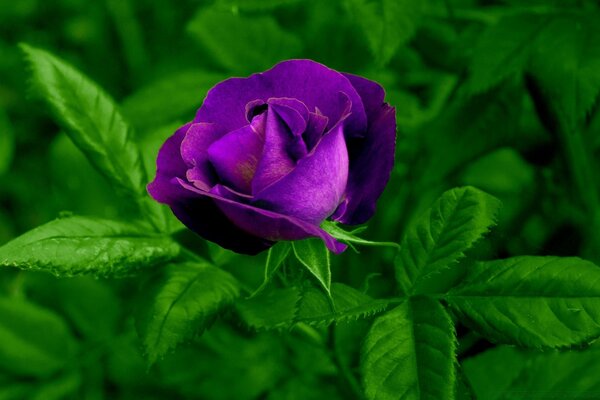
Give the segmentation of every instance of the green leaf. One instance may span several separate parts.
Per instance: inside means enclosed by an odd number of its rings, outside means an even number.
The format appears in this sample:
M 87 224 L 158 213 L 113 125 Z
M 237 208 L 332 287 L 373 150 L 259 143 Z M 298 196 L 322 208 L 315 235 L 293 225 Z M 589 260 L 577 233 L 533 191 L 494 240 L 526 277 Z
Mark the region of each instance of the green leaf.
M 279 242 L 269 249 L 266 261 L 264 273 L 264 279 L 262 284 L 254 291 L 250 297 L 254 297 L 259 293 L 264 290 L 275 274 L 279 269 L 285 260 L 288 256 L 291 250 L 291 246 L 289 242 Z
M 292 247 L 295 255 L 298 260 L 319 282 L 330 295 L 331 278 L 330 261 L 329 252 L 321 240 L 313 238 L 292 242 Z
M 35 90 L 49 106 L 56 119 L 73 141 L 86 155 L 90 161 L 117 187 L 136 198 L 146 196 L 145 188 L 147 180 L 139 150 L 133 142 L 133 132 L 118 110 L 113 100 L 98 86 L 70 65 L 48 52 L 25 44 L 20 44 L 32 71 L 32 82 Z
M 224 67 L 233 72 L 246 73 L 260 71 L 269 68 L 279 61 L 292 58 L 297 58 L 300 53 L 302 45 L 300 41 L 296 36 L 281 29 L 272 17 L 264 16 L 245 17 L 228 12 L 209 8 L 202 8 L 188 24 L 188 32 Z
M 335 306 L 334 310 L 328 297 L 320 290 L 314 287 L 309 287 L 302 290 L 296 287 L 291 287 L 266 291 L 250 299 L 241 300 L 236 303 L 236 307 L 241 318 L 249 326 L 255 329 L 273 329 L 288 328 L 297 323 L 306 323 L 312 325 L 327 325 L 333 322 L 346 322 L 364 318 L 383 311 L 390 301 L 374 299 L 346 285 L 334 282 L 331 293 Z
M 75 350 L 76 343 L 63 319 L 59 316 L 50 311 L 18 298 L 0 298 L 0 368 L 17 375 L 37 377 L 48 377 L 60 370 L 70 362 Z
M 371 400 L 383 400 L 454 399 L 455 371 L 455 355 L 456 341 L 454 335 L 454 329 L 450 316 L 438 302 L 429 298 L 412 298 L 375 320 L 364 341 L 361 365 L 366 396 Z
M 584 120 L 593 107 L 597 102 L 600 91 L 600 27 L 598 23 L 600 16 L 596 11 L 587 16 L 560 15 L 553 18 L 540 35 L 537 43 L 531 54 L 531 60 L 528 71 L 532 76 L 551 112 L 562 124 L 570 129 L 576 128 L 579 123 Z
M 411 39 L 415 32 L 420 21 L 423 4 L 422 0 L 349 0 L 347 4 L 366 37 L 371 50 L 379 64 L 383 65 L 388 63 L 400 47 Z
M 159 79 L 138 90 L 124 100 L 122 104 L 124 114 L 137 128 L 148 129 L 163 125 L 181 117 L 186 117 L 198 108 L 209 89 L 219 82 L 227 78 L 227 75 L 200 70 L 186 70 L 177 73 L 171 74 L 166 78 Z
M 452 267 L 459 260 L 465 256 L 465 251 L 471 248 L 489 229 L 495 222 L 495 217 L 500 205 L 499 200 L 473 187 L 464 187 L 450 190 L 444 193 L 436 202 L 429 211 L 422 216 L 407 232 L 401 244 L 401 249 L 395 262 L 396 276 L 401 290 L 405 293 L 427 293 L 429 289 L 428 282 L 443 271 Z
M 543 257 L 523 256 L 502 260 L 474 263 L 469 270 L 467 277 L 462 285 L 454 289 L 447 295 L 446 300 L 464 323 L 488 339 L 500 343 L 514 344 L 531 347 L 563 347 L 587 343 L 600 335 L 600 268 L 590 262 L 577 258 Z
M 382 311 L 387 307 L 390 301 L 381 299 L 374 299 L 367 295 L 349 286 L 339 283 L 334 283 L 331 287 L 331 298 L 334 304 L 324 295 L 322 291 L 311 286 L 303 290 L 302 295 L 295 318 L 295 322 L 301 322 L 313 325 L 322 325 L 334 322 L 346 322 L 355 320 L 373 315 Z
M 179 343 L 190 338 L 195 334 L 205 329 L 212 318 L 227 305 L 233 302 L 239 295 L 239 285 L 236 279 L 230 274 L 207 263 L 184 263 L 167 265 L 150 282 L 148 286 L 143 289 L 142 302 L 137 312 L 136 319 L 136 326 L 146 353 L 151 364 L 174 348 Z
M 365 246 L 386 247 L 391 247 L 400 248 L 399 244 L 392 242 L 378 242 L 366 240 L 359 237 L 354 234 L 356 231 L 349 232 L 341 228 L 337 223 L 329 221 L 323 221 L 321 227 L 335 238 L 341 241 L 350 245 L 356 244 Z M 359 228 L 358 230 L 362 231 L 363 229 Z
M 107 220 L 76 216 L 53 221 L 36 228 L 16 238 L 0 248 L 0 267 L 15 267 L 26 270 L 38 270 L 48 272 L 60 277 L 66 277 L 83 274 L 91 274 L 97 276 L 128 276 L 141 268 L 148 268 L 171 260 L 179 254 L 180 247 L 168 238 L 150 234 L 142 228 L 133 225 Z
M 486 30 L 481 36 L 474 49 L 470 66 L 471 74 L 466 84 L 469 92 L 474 93 L 481 93 L 496 85 L 508 77 L 522 73 L 528 64 L 531 52 L 537 40 L 546 27 L 549 21 L 548 17 L 531 14 L 522 14 L 503 18 Z
M 14 147 L 14 135 L 12 127 L 7 115 L 5 111 L 0 108 L 0 175 L 4 174 L 8 169 L 13 159 Z

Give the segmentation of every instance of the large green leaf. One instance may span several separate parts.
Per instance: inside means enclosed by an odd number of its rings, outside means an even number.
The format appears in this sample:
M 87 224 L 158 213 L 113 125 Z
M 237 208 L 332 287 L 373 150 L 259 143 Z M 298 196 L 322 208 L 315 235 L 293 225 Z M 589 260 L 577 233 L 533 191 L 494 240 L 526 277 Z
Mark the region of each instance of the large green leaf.
M 64 320 L 59 316 L 50 311 L 18 298 L 0 298 L 0 368 L 18 375 L 41 377 L 47 377 L 58 371 L 72 361 L 76 344 Z
M 145 187 L 147 180 L 139 150 L 133 142 L 133 131 L 123 118 L 110 96 L 88 78 L 64 61 L 46 51 L 22 44 L 21 47 L 32 70 L 32 81 L 35 91 L 49 106 L 58 123 L 62 126 L 73 141 L 86 155 L 91 162 L 117 187 L 134 197 L 146 196 Z
M 376 319 L 364 342 L 361 366 L 366 395 L 369 400 L 385 400 L 454 399 L 455 369 L 455 353 L 456 343 L 452 321 L 445 309 L 436 301 L 426 297 L 420 298 L 416 297 L 406 301 L 394 309 Z
M 278 61 L 298 57 L 301 49 L 301 43 L 297 37 L 281 29 L 274 19 L 268 16 L 256 16 L 251 18 L 216 9 L 202 8 L 188 24 L 188 30 L 194 38 L 200 42 L 221 65 L 234 72 L 245 73 L 261 71 L 270 67 Z
M 148 234 L 147 230 L 133 225 L 107 220 L 77 216 L 55 220 L 38 227 L 16 238 L 0 248 L 0 266 L 45 271 L 60 277 L 65 277 L 82 274 L 92 274 L 98 276 L 129 276 L 138 269 L 150 267 L 169 261 L 179 254 L 179 246 L 168 238 L 156 235 Z
M 292 247 L 295 255 L 299 262 L 315 277 L 328 293 L 330 293 L 331 280 L 330 259 L 329 252 L 321 240 L 313 238 L 297 241 L 292 243 Z
M 600 335 L 600 268 L 590 262 L 577 258 L 521 256 L 503 260 L 474 263 L 470 268 L 466 279 L 462 285 L 452 290 L 445 299 L 464 323 L 488 339 L 500 343 L 506 343 L 532 347 L 562 347 L 587 343 Z
M 179 343 L 190 338 L 195 334 L 204 330 L 212 318 L 227 305 L 233 302 L 235 298 L 239 296 L 239 286 L 237 280 L 230 274 L 207 263 L 184 263 L 182 264 L 171 264 L 163 268 L 150 282 L 143 290 L 136 319 L 136 325 L 146 353 L 151 364 L 174 348 Z
M 400 46 L 406 43 L 413 36 L 420 21 L 423 1 L 419 0 L 350 0 L 347 4 L 359 25 L 365 34 L 372 52 L 375 56 L 378 63 L 385 64 L 389 62 Z
M 445 270 L 451 267 L 465 255 L 465 251 L 472 247 L 488 230 L 490 226 L 494 224 L 496 215 L 501 203 L 495 198 L 477 189 L 470 187 L 463 187 L 450 190 L 443 194 L 427 213 L 422 216 L 413 227 L 408 230 L 401 244 L 401 249 L 395 262 L 396 274 L 401 290 L 405 293 L 425 293 L 429 290 L 428 281 Z
M 122 104 L 124 113 L 137 128 L 154 128 L 169 123 L 178 118 L 184 117 L 188 114 L 192 114 L 201 104 L 208 90 L 217 83 L 225 79 L 226 75 L 200 70 L 187 70 L 171 74 L 147 85 L 138 90 L 124 100 Z

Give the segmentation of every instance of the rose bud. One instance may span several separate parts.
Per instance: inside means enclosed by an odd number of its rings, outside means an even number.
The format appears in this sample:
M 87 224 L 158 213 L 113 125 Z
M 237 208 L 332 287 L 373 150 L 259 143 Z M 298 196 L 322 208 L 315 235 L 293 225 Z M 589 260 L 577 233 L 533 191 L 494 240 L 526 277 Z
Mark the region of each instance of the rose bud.
M 320 237 L 330 250 L 339 253 L 347 247 L 319 227 L 327 219 L 351 225 L 364 223 L 374 214 L 376 202 L 389 179 L 394 159 L 396 126 L 395 109 L 384 102 L 384 89 L 376 83 L 361 77 L 335 71 L 311 60 L 289 60 L 278 64 L 268 71 L 245 78 L 232 78 L 219 83 L 210 90 L 193 120 L 180 128 L 164 143 L 158 155 L 156 179 L 148 185 L 148 191 L 154 199 L 169 206 L 178 219 L 190 229 L 206 239 L 239 253 L 255 254 L 268 248 L 278 241 Z

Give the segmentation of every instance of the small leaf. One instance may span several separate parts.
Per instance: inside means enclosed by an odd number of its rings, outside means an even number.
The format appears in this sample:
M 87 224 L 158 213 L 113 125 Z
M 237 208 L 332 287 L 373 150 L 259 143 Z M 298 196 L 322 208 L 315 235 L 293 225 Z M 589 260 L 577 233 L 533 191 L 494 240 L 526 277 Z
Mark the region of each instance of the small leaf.
M 289 242 L 279 242 L 269 249 L 266 261 L 264 275 L 264 279 L 262 284 L 252 293 L 250 297 L 254 297 L 264 289 L 281 266 L 285 260 L 288 256 L 291 250 L 291 246 Z
M 331 277 L 329 252 L 321 240 L 312 238 L 308 239 L 292 242 L 292 246 L 295 255 L 298 260 L 320 283 L 330 295 Z
M 63 319 L 52 312 L 17 298 L 0 298 L 0 368 L 18 375 L 37 377 L 48 377 L 63 368 L 68 363 L 75 350 L 76 343 Z
M 600 335 L 600 268 L 590 262 L 577 258 L 543 257 L 523 256 L 502 260 L 474 263 L 469 270 L 467 277 L 462 285 L 454 289 L 447 295 L 446 300 L 464 323 L 488 339 L 497 342 L 539 348 L 571 346 L 589 342 Z
M 14 135 L 13 130 L 7 115 L 5 111 L 0 108 L 0 175 L 4 174 L 8 169 L 13 159 L 14 147 Z
M 428 289 L 428 282 L 434 276 L 451 267 L 460 259 L 464 257 L 464 252 L 473 246 L 488 231 L 489 227 L 495 223 L 495 217 L 500 205 L 499 200 L 477 189 L 470 187 L 452 189 L 444 193 L 436 202 L 429 211 L 420 218 L 413 227 L 408 230 L 401 244 L 401 249 L 395 263 L 397 279 L 401 290 L 405 293 L 426 293 Z
M 83 274 L 91 274 L 97 276 L 127 276 L 141 268 L 154 266 L 171 260 L 179 254 L 179 246 L 168 238 L 149 234 L 144 230 L 136 226 L 108 220 L 76 216 L 53 221 L 36 228 L 16 238 L 0 248 L 0 267 L 15 267 L 26 270 L 38 270 L 48 272 L 60 277 L 66 277 Z
M 340 227 L 337 223 L 328 221 L 324 221 L 321 225 L 321 227 L 335 238 L 350 245 L 354 244 L 366 246 L 385 247 L 391 247 L 400 248 L 399 244 L 392 242 L 378 242 L 366 240 L 359 237 L 354 234 L 354 232 L 350 232 L 346 231 Z
M 151 280 L 148 286 L 143 289 L 141 303 L 136 316 L 136 327 L 151 365 L 183 341 L 204 330 L 212 318 L 227 305 L 233 302 L 239 295 L 239 285 L 236 279 L 228 273 L 207 263 L 185 263 L 181 264 L 172 264 L 165 267 Z
M 137 128 L 152 129 L 171 122 L 176 119 L 192 114 L 198 108 L 209 89 L 219 82 L 227 78 L 227 75 L 199 70 L 186 70 L 162 78 L 143 87 L 126 98 L 122 104 L 124 115 L 128 117 Z
M 533 78 L 553 118 L 569 130 L 576 129 L 579 123 L 584 120 L 597 102 L 600 94 L 600 29 L 598 22 L 600 14 L 593 12 L 586 16 L 560 15 L 553 18 L 540 35 L 537 43 L 531 54 L 531 61 L 527 70 Z
M 390 61 L 400 46 L 412 38 L 420 21 L 423 4 L 422 0 L 351 0 L 347 4 L 367 38 L 370 47 L 378 63 L 385 65 Z
M 256 329 L 273 329 L 288 328 L 297 323 L 304 323 L 312 325 L 327 325 L 333 322 L 347 322 L 373 315 L 382 311 L 387 307 L 390 301 L 374 299 L 346 285 L 335 283 L 331 286 L 333 302 L 337 306 L 333 309 L 329 298 L 320 290 L 314 287 L 309 287 L 303 290 L 296 287 L 292 287 L 280 289 L 273 289 L 264 292 L 251 299 L 240 300 L 236 305 L 239 314 L 246 324 Z
M 366 395 L 369 400 L 385 400 L 454 399 L 455 371 L 455 353 L 456 343 L 453 324 L 449 315 L 439 303 L 429 298 L 412 298 L 375 320 L 364 342 L 361 366 Z
M 319 290 L 313 287 L 306 288 L 298 305 L 298 310 L 295 318 L 295 322 L 302 322 L 314 325 L 324 325 L 334 322 L 343 322 L 352 321 L 373 315 L 382 311 L 387 307 L 389 301 L 381 299 L 374 299 L 367 295 L 349 286 L 339 283 L 334 283 L 331 287 L 331 297 L 336 308 L 334 308 L 331 301 Z
M 277 288 L 263 292 L 251 299 L 241 300 L 236 303 L 236 308 L 242 320 L 249 326 L 255 329 L 271 329 L 288 328 L 293 325 L 301 295 L 300 289 L 296 287 L 290 287 L 286 288 Z
M 281 29 L 274 19 L 268 16 L 255 16 L 251 18 L 211 8 L 202 8 L 189 23 L 187 28 L 193 38 L 200 42 L 219 63 L 231 71 L 242 73 L 261 71 L 271 67 L 276 63 L 283 60 L 298 57 L 302 46 L 301 42 L 296 36 Z

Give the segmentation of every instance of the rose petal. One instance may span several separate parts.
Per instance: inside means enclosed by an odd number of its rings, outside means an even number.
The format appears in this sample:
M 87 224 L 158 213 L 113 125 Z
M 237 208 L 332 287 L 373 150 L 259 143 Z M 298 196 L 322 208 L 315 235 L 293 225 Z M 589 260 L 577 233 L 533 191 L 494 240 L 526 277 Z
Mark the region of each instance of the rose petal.
M 385 96 L 385 92 L 382 86 L 375 82 L 359 76 L 347 73 L 342 73 L 351 83 L 357 91 L 362 100 L 363 105 L 366 113 L 368 122 L 374 121 L 380 112 Z
M 314 113 L 310 112 L 309 115 L 307 130 L 303 133 L 303 138 L 307 148 L 307 151 L 311 151 L 314 147 L 319 141 L 323 135 L 328 124 L 328 118 L 318 113 Z
M 211 144 L 225 133 L 214 124 L 202 123 L 196 123 L 191 125 L 182 141 L 180 148 L 180 156 L 189 168 L 184 176 L 186 176 L 188 180 L 204 190 L 213 186 L 216 182 L 214 173 L 209 161 L 207 150 Z
M 268 241 L 291 240 L 298 240 L 313 237 L 321 238 L 329 249 L 337 254 L 343 252 L 347 246 L 339 242 L 321 228 L 293 217 L 280 214 L 271 211 L 265 210 L 227 198 L 232 196 L 231 192 L 221 185 L 217 185 L 213 188 L 212 193 L 202 191 L 179 179 L 178 181 L 181 186 L 201 198 L 210 198 L 225 215 L 239 228 L 256 238 L 264 238 Z M 210 238 L 216 242 L 224 246 L 223 242 Z M 232 247 L 227 247 L 236 251 L 239 251 Z M 233 243 L 229 239 L 228 244 Z
M 251 183 L 254 176 L 263 151 L 264 141 L 263 137 L 265 114 L 261 114 L 252 120 L 252 123 L 234 131 L 230 132 L 211 144 L 208 149 L 208 158 L 215 169 L 220 179 L 237 190 L 244 193 L 251 193 Z
M 346 192 L 346 198 L 335 213 L 333 219 L 342 223 L 354 225 L 366 222 L 374 214 L 377 200 L 383 191 L 390 177 L 394 161 L 396 133 L 395 109 L 386 104 L 382 104 L 378 113 L 370 126 L 365 138 L 351 139 L 348 143 L 351 156 L 349 177 Z
M 194 122 L 212 122 L 217 123 L 228 131 L 238 129 L 246 124 L 246 103 L 258 99 L 266 100 L 275 97 L 283 97 L 299 99 L 312 111 L 317 107 L 329 118 L 330 128 L 339 120 L 344 113 L 343 104 L 341 106 L 337 97 L 339 92 L 347 93 L 352 103 L 352 115 L 347 119 L 348 133 L 353 134 L 363 132 L 367 125 L 367 120 L 360 96 L 347 78 L 342 74 L 314 61 L 308 60 L 290 60 L 279 63 L 270 70 L 244 78 L 232 78 L 219 83 L 209 91 L 203 105 L 197 112 Z
M 172 178 L 178 176 L 185 176 L 188 167 L 181 158 L 180 149 L 182 141 L 186 133 L 192 124 L 188 123 L 179 128 L 172 136 L 168 138 L 160 148 L 157 159 L 157 170 L 155 179 L 147 185 L 147 189 L 150 195 L 156 200 L 163 203 L 167 202 L 174 196 L 178 189 L 173 190 Z
M 255 203 L 261 207 L 286 215 L 290 215 L 308 222 L 318 225 L 334 211 L 342 199 L 346 187 L 348 176 L 348 154 L 344 137 L 343 124 L 340 120 L 332 131 L 328 132 L 317 145 L 311 154 L 299 161 L 295 169 L 283 178 L 260 192 L 255 192 Z
M 258 192 L 289 173 L 295 166 L 295 161 L 288 152 L 288 145 L 292 142 L 293 137 L 283 120 L 270 108 L 265 112 L 266 118 L 266 122 L 264 130 L 264 145 L 262 154 L 251 185 L 253 194 Z
M 253 255 L 265 250 L 275 243 L 248 233 L 236 226 L 219 208 L 208 193 L 188 184 L 186 189 L 179 184 L 183 180 L 177 180 L 176 184 L 182 192 L 175 202 L 170 204 L 172 211 L 185 226 L 207 240 L 214 242 L 225 248 L 239 253 Z M 188 189 L 194 187 L 194 192 Z M 198 195 L 203 192 L 208 195 Z

